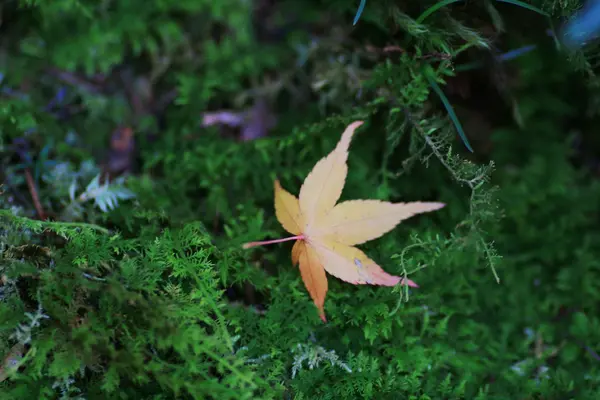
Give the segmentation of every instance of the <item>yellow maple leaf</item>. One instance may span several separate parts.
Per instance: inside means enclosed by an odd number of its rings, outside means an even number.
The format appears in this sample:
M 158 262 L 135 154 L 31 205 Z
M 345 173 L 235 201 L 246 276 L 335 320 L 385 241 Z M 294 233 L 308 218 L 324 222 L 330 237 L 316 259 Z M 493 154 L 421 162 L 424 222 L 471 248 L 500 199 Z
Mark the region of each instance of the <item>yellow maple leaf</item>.
M 335 149 L 316 164 L 303 183 L 298 198 L 283 189 L 277 180 L 274 184 L 276 217 L 286 231 L 294 235 L 288 238 L 244 244 L 244 248 L 290 240 L 297 240 L 292 249 L 292 263 L 299 266 L 302 279 L 318 310 L 322 320 L 326 321 L 324 310 L 324 302 L 328 287 L 325 271 L 342 280 L 354 284 L 366 284 L 388 286 L 400 284 L 417 287 L 416 283 L 387 273 L 364 253 L 354 246 L 379 237 L 393 229 L 401 221 L 417 214 L 433 211 L 442 208 L 445 204 L 437 202 L 423 202 L 393 203 L 376 200 L 352 200 L 337 204 L 346 180 L 348 151 L 353 134 L 364 121 L 357 121 L 350 124 L 345 130 Z

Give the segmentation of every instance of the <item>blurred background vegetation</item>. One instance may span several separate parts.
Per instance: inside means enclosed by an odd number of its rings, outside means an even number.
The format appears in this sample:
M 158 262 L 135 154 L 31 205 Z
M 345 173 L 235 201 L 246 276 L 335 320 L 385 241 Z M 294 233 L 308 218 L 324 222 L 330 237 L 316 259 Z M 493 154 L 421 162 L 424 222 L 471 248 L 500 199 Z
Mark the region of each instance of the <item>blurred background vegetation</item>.
M 595 30 L 597 2 L 585 8 L 579 0 L 482 1 L 196 0 L 7 0 L 0 2 L 0 237 L 0 399 L 280 399 L 598 399 L 600 394 L 600 234 L 598 225 L 600 208 L 600 89 L 597 42 L 578 33 Z M 273 209 L 273 179 L 296 194 L 312 165 L 333 148 L 346 124 L 359 118 L 366 121 L 352 144 L 344 198 L 374 198 L 396 201 L 436 200 L 448 204 L 442 211 L 410 220 L 382 238 L 362 246 L 388 273 L 407 274 L 421 285 L 419 289 L 358 287 L 330 278 L 326 305 L 329 323 L 322 324 L 290 258 L 291 243 L 242 251 L 243 242 L 283 237 Z

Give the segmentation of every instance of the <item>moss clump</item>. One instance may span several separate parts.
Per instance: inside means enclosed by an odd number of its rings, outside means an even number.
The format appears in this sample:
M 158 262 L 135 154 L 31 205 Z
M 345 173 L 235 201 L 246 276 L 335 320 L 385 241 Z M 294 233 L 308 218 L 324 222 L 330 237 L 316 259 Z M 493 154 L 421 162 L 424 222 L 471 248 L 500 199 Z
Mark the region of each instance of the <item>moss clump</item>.
M 536 2 L 534 10 L 500 2 L 476 4 L 367 1 L 355 28 L 351 23 L 359 4 L 345 1 L 127 1 L 58 0 L 9 2 L 0 5 L 0 118 L 2 173 L 0 232 L 0 399 L 150 398 L 439 399 L 596 399 L 600 377 L 598 360 L 600 237 L 597 227 L 600 192 L 596 169 L 598 113 L 593 46 L 569 55 L 546 34 L 550 21 L 535 10 L 557 17 L 570 14 L 579 2 Z M 432 200 L 448 203 L 442 212 L 408 221 L 384 237 L 362 247 L 390 273 L 409 275 L 420 283 L 420 289 L 353 286 L 331 278 L 327 302 L 329 324 L 322 324 L 289 257 L 290 245 L 241 251 L 241 243 L 283 235 L 274 215 L 272 185 L 276 176 L 286 188 L 297 188 L 316 161 L 332 149 L 345 125 L 359 118 L 367 122 L 353 142 L 344 198 L 376 198 L 397 201 Z M 468 152 L 458 133 L 464 133 L 475 153 Z

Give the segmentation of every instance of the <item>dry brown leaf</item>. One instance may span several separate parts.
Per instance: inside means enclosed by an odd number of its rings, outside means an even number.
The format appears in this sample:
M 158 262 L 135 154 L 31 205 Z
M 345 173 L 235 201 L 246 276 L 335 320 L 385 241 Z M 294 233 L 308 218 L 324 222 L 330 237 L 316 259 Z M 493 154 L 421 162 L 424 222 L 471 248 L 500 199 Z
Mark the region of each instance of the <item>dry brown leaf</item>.
M 288 238 L 262 242 L 254 242 L 244 245 L 245 248 L 290 240 L 297 240 L 292 249 L 292 261 L 294 265 L 299 264 L 301 276 L 307 289 L 319 311 L 320 316 L 325 322 L 324 302 L 328 287 L 325 271 L 342 280 L 354 284 L 366 284 L 386 286 L 394 286 L 400 283 L 417 288 L 416 283 L 387 273 L 364 253 L 354 246 L 379 237 L 393 229 L 400 222 L 415 215 L 443 208 L 444 203 L 432 202 L 392 203 L 378 200 L 353 200 L 337 204 L 346 180 L 348 151 L 354 131 L 364 123 L 358 120 L 347 127 L 336 147 L 331 153 L 317 163 L 304 182 L 297 198 L 282 188 L 278 181 L 274 183 L 276 216 L 284 229 L 295 236 Z

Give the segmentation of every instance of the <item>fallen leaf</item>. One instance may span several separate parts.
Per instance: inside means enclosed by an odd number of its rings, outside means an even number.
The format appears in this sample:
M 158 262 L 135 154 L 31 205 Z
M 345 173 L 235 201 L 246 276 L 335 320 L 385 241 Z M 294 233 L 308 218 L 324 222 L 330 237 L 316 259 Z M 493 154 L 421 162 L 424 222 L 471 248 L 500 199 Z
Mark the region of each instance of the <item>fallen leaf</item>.
M 241 132 L 240 139 L 243 141 L 248 141 L 267 136 L 269 130 L 275 126 L 276 122 L 276 118 L 272 114 L 268 104 L 264 99 L 258 99 L 251 109 L 241 112 L 226 111 L 208 112 L 203 115 L 201 126 L 205 127 L 216 125 L 225 125 L 231 127 L 241 127 Z
M 10 369 L 17 367 L 22 359 L 24 351 L 24 346 L 18 342 L 17 344 L 13 346 L 5 357 L 0 367 L 0 382 L 2 382 L 8 378 Z
M 321 318 L 325 323 L 324 302 L 328 287 L 325 271 L 341 280 L 354 284 L 366 284 L 386 286 L 394 286 L 400 283 L 413 287 L 418 287 L 417 283 L 387 273 L 363 252 L 354 246 L 379 237 L 393 229 L 400 222 L 417 214 L 434 211 L 444 207 L 444 203 L 432 202 L 392 203 L 378 200 L 354 200 L 342 202 L 336 205 L 341 195 L 347 174 L 347 162 L 349 146 L 355 130 L 362 125 L 363 121 L 355 121 L 347 127 L 336 147 L 331 153 L 317 163 L 304 181 L 298 198 L 283 189 L 277 179 L 274 184 L 276 217 L 286 231 L 294 235 L 288 238 L 244 244 L 244 248 L 292 240 L 297 240 L 292 249 L 292 263 L 299 266 L 302 279 L 319 312 Z
M 133 166 L 135 147 L 135 134 L 133 129 L 129 127 L 123 126 L 114 130 L 110 139 L 110 148 L 107 155 L 105 167 L 108 174 L 112 177 L 117 176 L 131 170 Z

